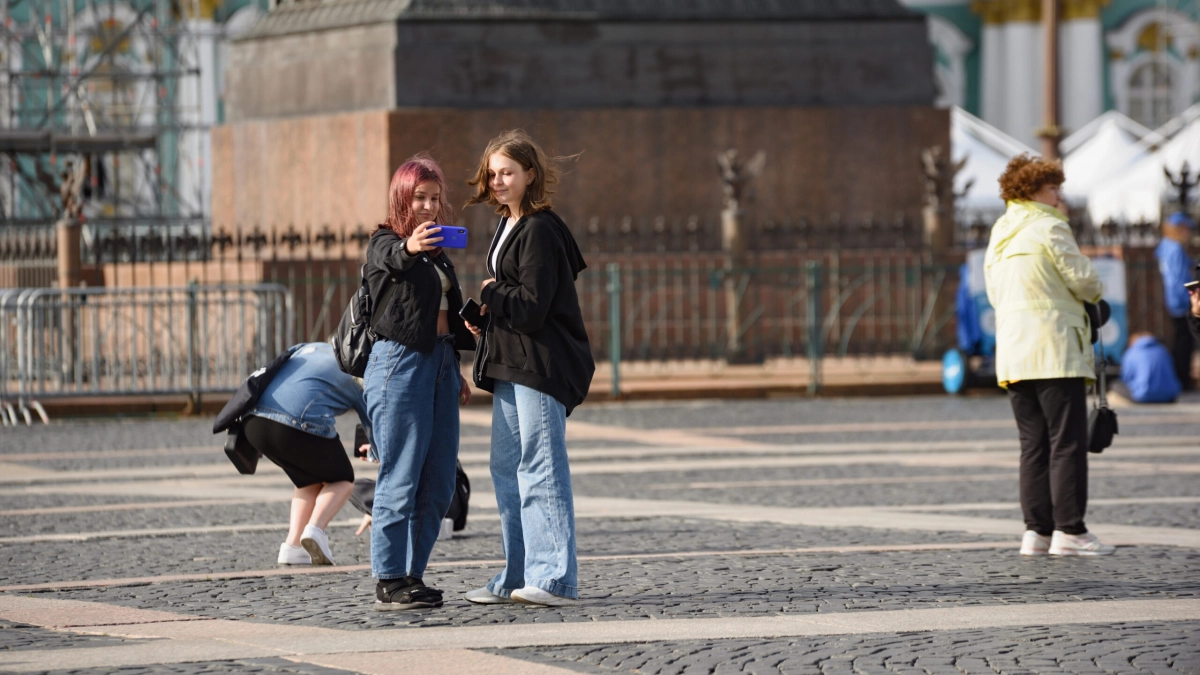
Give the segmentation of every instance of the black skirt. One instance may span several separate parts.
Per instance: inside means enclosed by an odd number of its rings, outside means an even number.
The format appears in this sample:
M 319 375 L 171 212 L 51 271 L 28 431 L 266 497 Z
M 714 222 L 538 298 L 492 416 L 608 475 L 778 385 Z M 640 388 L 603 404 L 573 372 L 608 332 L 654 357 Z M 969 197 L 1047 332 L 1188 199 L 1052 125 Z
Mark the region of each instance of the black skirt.
M 315 484 L 354 480 L 354 470 L 345 449 L 337 437 L 329 439 L 295 429 L 287 425 L 257 416 L 248 416 L 244 425 L 245 436 L 252 446 L 273 462 L 282 468 L 296 487 L 301 488 Z

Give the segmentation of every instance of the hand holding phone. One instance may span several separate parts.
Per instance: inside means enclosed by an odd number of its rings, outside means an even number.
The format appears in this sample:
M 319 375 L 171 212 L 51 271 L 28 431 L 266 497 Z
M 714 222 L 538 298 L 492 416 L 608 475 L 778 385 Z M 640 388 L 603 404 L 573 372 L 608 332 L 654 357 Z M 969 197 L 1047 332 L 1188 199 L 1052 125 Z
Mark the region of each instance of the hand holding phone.
M 441 227 L 432 222 L 426 222 L 417 226 L 410 237 L 405 240 L 405 249 L 408 254 L 414 256 L 421 252 L 428 251 L 440 246 L 443 239 L 441 235 Z
M 459 313 L 466 323 L 480 329 L 484 328 L 486 324 L 486 320 L 481 310 L 480 304 L 474 298 L 467 298 L 462 308 Z
M 467 229 L 463 227 L 439 224 L 440 232 L 442 239 L 440 246 L 446 248 L 464 249 L 467 247 L 468 235 Z

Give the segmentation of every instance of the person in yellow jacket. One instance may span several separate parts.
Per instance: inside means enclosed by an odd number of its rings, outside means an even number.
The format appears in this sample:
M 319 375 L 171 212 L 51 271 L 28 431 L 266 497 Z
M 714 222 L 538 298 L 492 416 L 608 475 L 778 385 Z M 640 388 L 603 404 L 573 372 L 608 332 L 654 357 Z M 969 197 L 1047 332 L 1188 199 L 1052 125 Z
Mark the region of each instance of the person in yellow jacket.
M 1020 435 L 1020 497 L 1026 528 L 1020 551 L 1023 555 L 1108 555 L 1115 549 L 1088 532 L 1084 522 L 1087 500 L 1087 388 L 1095 379 L 1095 367 L 1085 303 L 1098 303 L 1104 287 L 1093 265 L 1080 251 L 1068 223 L 1060 188 L 1065 179 L 1061 163 L 1022 155 L 1011 160 L 1000 179 L 1001 195 L 1008 209 L 993 226 L 985 259 L 985 283 L 996 321 L 996 369 L 999 385 L 1007 389 Z

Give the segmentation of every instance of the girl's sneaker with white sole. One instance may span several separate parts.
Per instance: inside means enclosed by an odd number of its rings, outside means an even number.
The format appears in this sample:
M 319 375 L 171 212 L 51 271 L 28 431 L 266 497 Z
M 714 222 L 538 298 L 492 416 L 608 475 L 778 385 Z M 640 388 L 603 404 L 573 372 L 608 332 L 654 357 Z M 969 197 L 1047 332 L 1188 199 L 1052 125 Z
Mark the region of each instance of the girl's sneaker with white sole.
M 284 542 L 280 547 L 277 563 L 281 565 L 311 565 L 311 557 L 307 551 L 301 546 L 292 546 Z
M 1051 543 L 1051 536 L 1039 535 L 1036 531 L 1030 530 L 1026 530 L 1023 536 L 1020 554 L 1026 556 L 1043 556 L 1048 554 Z
M 513 601 L 523 604 L 556 607 L 561 607 L 572 606 L 578 604 L 578 600 L 556 595 L 536 587 L 527 586 L 513 591 L 511 595 Z
M 492 592 L 487 586 L 470 591 L 465 594 L 464 598 L 470 602 L 477 604 L 489 605 L 492 604 L 511 604 L 515 602 L 513 599 L 497 595 Z
M 1086 533 L 1079 535 L 1071 535 L 1056 530 L 1053 534 L 1049 550 L 1049 555 L 1066 556 L 1100 556 L 1112 554 L 1115 550 L 1115 546 L 1101 543 L 1093 533 Z

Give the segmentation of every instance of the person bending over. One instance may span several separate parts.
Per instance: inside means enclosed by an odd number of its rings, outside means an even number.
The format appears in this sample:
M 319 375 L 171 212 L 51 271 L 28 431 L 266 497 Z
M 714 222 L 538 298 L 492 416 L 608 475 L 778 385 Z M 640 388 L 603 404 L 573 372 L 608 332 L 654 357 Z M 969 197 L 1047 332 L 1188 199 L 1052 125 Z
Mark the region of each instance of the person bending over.
M 328 342 L 300 345 L 271 381 L 245 419 L 243 432 L 247 441 L 264 456 L 282 468 L 294 485 L 288 536 L 280 547 L 278 563 L 285 565 L 335 565 L 325 530 L 330 522 L 351 496 L 355 472 L 333 424 L 336 417 L 352 409 L 370 434 L 371 427 L 360 381 L 339 369 L 332 347 Z

